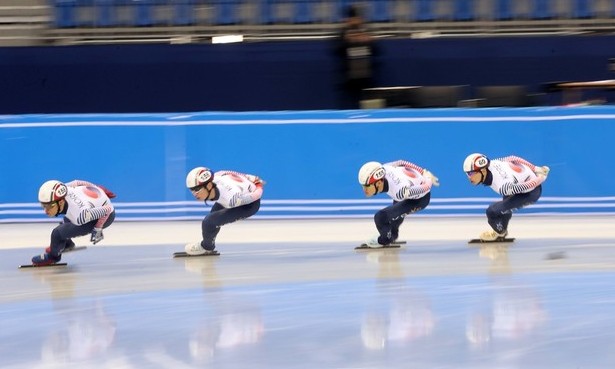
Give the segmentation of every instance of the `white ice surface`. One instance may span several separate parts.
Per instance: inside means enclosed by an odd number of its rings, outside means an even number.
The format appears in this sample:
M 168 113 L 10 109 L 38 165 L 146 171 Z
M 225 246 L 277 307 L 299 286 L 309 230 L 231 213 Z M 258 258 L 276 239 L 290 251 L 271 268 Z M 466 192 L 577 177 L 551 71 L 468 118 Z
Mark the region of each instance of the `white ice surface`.
M 291 220 L 259 220 L 247 219 L 223 227 L 217 239 L 217 244 L 227 243 L 298 242 L 362 242 L 377 234 L 372 219 L 321 219 Z M 615 216 L 514 216 L 509 225 L 509 236 L 519 238 L 546 239 L 569 238 L 615 238 Z M 200 221 L 169 221 L 167 222 L 116 222 L 104 232 L 105 238 L 99 245 L 111 246 L 134 245 L 183 244 L 200 240 Z M 400 239 L 409 240 L 463 240 L 475 238 L 483 231 L 489 229 L 484 217 L 411 217 L 406 219 L 400 230 Z M 47 246 L 51 230 L 55 227 L 56 223 L 35 223 L 17 224 L 0 224 L 1 249 Z M 77 245 L 89 245 L 89 237 L 82 237 L 75 239 Z

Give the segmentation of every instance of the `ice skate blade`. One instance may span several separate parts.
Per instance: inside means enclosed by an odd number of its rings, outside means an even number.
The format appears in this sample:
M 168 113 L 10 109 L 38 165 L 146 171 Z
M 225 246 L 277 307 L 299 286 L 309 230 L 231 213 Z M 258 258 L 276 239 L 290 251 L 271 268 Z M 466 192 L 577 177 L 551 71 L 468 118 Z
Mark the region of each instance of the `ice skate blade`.
M 67 266 L 67 263 L 53 263 L 55 264 L 41 265 L 28 264 L 26 265 L 19 265 L 18 269 L 33 268 L 45 268 L 61 266 Z
M 385 246 L 379 247 L 370 247 L 363 243 L 363 244 L 354 248 L 356 250 L 374 250 L 393 249 L 397 249 L 401 247 L 404 243 L 405 245 L 406 241 L 402 241 L 400 242 L 395 242 Z
M 61 253 L 68 253 L 77 251 L 81 251 L 87 249 L 87 246 L 80 246 L 70 249 L 66 249 Z
M 469 244 L 482 243 L 510 243 L 514 242 L 515 238 L 502 238 L 500 237 L 495 240 L 491 241 L 486 241 L 479 239 L 472 239 L 468 242 Z
M 219 256 L 220 254 L 219 252 L 215 251 L 213 252 L 215 253 L 209 253 L 198 255 L 190 255 L 185 252 L 176 252 L 173 254 L 173 258 L 188 257 L 202 257 L 215 256 Z

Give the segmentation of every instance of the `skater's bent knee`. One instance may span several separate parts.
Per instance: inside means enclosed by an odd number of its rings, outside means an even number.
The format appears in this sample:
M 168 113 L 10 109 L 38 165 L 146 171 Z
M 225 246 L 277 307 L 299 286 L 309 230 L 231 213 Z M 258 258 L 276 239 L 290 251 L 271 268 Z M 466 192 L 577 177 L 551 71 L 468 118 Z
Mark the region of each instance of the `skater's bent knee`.
M 62 233 L 58 228 L 54 228 L 51 233 L 51 239 L 57 241 L 64 241 L 69 238 L 67 238 L 62 235 Z
M 497 217 L 501 212 L 497 207 L 493 206 L 489 206 L 486 210 L 486 213 L 487 217 Z
M 374 220 L 376 224 L 384 224 L 389 223 L 388 216 L 386 212 L 387 211 L 379 210 L 374 216 Z

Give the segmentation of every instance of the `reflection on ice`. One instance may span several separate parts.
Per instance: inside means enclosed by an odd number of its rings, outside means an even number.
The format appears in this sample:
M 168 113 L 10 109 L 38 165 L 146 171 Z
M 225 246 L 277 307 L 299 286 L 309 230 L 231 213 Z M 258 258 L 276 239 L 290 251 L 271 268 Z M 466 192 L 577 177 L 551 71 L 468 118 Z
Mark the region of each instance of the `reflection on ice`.
M 109 312 L 102 299 L 80 299 L 74 290 L 79 282 L 79 275 L 70 269 L 62 269 L 49 269 L 33 270 L 29 276 L 49 289 L 50 305 L 26 318 L 33 329 L 38 333 L 42 333 L 40 340 L 40 356 L 35 354 L 35 350 L 29 351 L 34 362 L 27 364 L 34 368 L 57 368 L 78 367 L 89 368 L 106 367 L 129 368 L 127 363 L 122 364 L 121 358 L 115 354 L 108 354 L 116 339 L 117 326 L 115 318 Z M 38 334 L 34 334 L 27 338 L 36 343 Z
M 466 337 L 469 343 L 475 348 L 480 347 L 484 348 L 487 343 L 496 344 L 500 340 L 531 340 L 531 333 L 545 323 L 547 316 L 543 300 L 535 286 L 519 280 L 512 272 L 509 257 L 509 244 L 495 244 L 483 244 L 479 246 L 478 256 L 491 261 L 489 271 L 491 275 L 487 296 L 481 300 L 481 306 L 477 307 L 468 315 L 466 323 Z
M 430 335 L 434 329 L 435 321 L 430 300 L 426 293 L 412 286 L 405 277 L 400 262 L 399 250 L 374 250 L 367 253 L 366 258 L 369 263 L 376 264 L 378 268 L 378 278 L 375 288 L 376 307 L 369 308 L 364 312 L 361 325 L 361 339 L 366 349 L 381 350 L 390 345 L 407 345 L 412 341 Z
M 500 247 L 409 243 L 403 249 L 354 252 L 351 245 L 305 244 L 238 248 L 215 258 L 170 259 L 172 249 L 141 248 L 93 249 L 89 256 L 102 255 L 100 260 L 117 260 L 113 265 L 82 261 L 77 268 L 7 272 L 0 269 L 4 283 L 0 293 L 0 366 L 4 369 L 87 368 L 191 368 L 309 369 L 320 368 L 519 368 L 530 369 L 579 367 L 596 368 L 615 368 L 615 317 L 615 273 L 608 268 L 609 253 L 597 258 L 587 251 L 581 264 L 576 258 L 586 249 L 579 248 L 572 253 L 559 243 L 553 247 L 519 243 L 512 247 Z M 553 250 L 568 250 L 569 259 L 545 261 L 544 255 Z M 612 242 L 608 240 L 591 251 L 609 250 Z M 112 254 L 134 252 L 126 261 Z
M 257 306 L 243 298 L 229 296 L 225 293 L 223 284 L 217 274 L 218 257 L 203 257 L 199 258 L 184 258 L 184 266 L 187 271 L 201 276 L 202 281 L 205 292 L 208 296 L 208 300 L 212 301 L 215 309 L 215 318 L 204 320 L 200 318 L 195 319 L 196 330 L 191 334 L 188 342 L 190 355 L 197 361 L 207 361 L 215 355 L 218 349 L 231 348 L 239 345 L 254 344 L 260 340 L 264 332 L 264 325 L 260 310 Z
M 114 341 L 116 330 L 115 322 L 106 312 L 100 301 L 79 305 L 75 304 L 65 305 L 66 310 L 62 307 L 56 307 L 56 313 L 53 319 L 57 329 L 49 333 L 43 342 L 41 352 L 41 360 L 47 364 L 59 364 L 92 360 L 104 355 Z
M 490 309 L 478 308 L 468 316 L 466 327 L 466 336 L 471 344 L 481 346 L 488 342 L 502 340 L 520 340 L 529 339 L 533 331 L 537 330 L 546 322 L 547 314 L 541 297 L 534 288 L 528 285 L 517 284 L 513 281 L 498 281 L 493 290 L 489 292 L 489 301 L 484 301 Z

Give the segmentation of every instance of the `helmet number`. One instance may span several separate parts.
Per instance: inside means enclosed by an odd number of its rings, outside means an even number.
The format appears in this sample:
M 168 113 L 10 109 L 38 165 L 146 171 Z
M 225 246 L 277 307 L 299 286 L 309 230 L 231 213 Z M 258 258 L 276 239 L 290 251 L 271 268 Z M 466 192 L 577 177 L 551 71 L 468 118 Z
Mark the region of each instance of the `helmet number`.
M 205 170 L 198 174 L 197 179 L 199 183 L 204 183 L 208 182 L 211 178 L 211 172 L 207 170 Z
M 55 189 L 54 192 L 56 198 L 61 198 L 65 197 L 67 193 L 67 187 L 61 184 L 57 184 Z
M 380 180 L 380 179 L 384 178 L 385 174 L 385 169 L 381 167 L 382 168 L 380 168 L 373 172 L 372 177 L 374 181 Z
M 486 158 L 484 157 L 480 157 L 476 159 L 475 163 L 475 167 L 480 168 L 486 167 L 488 162 Z

